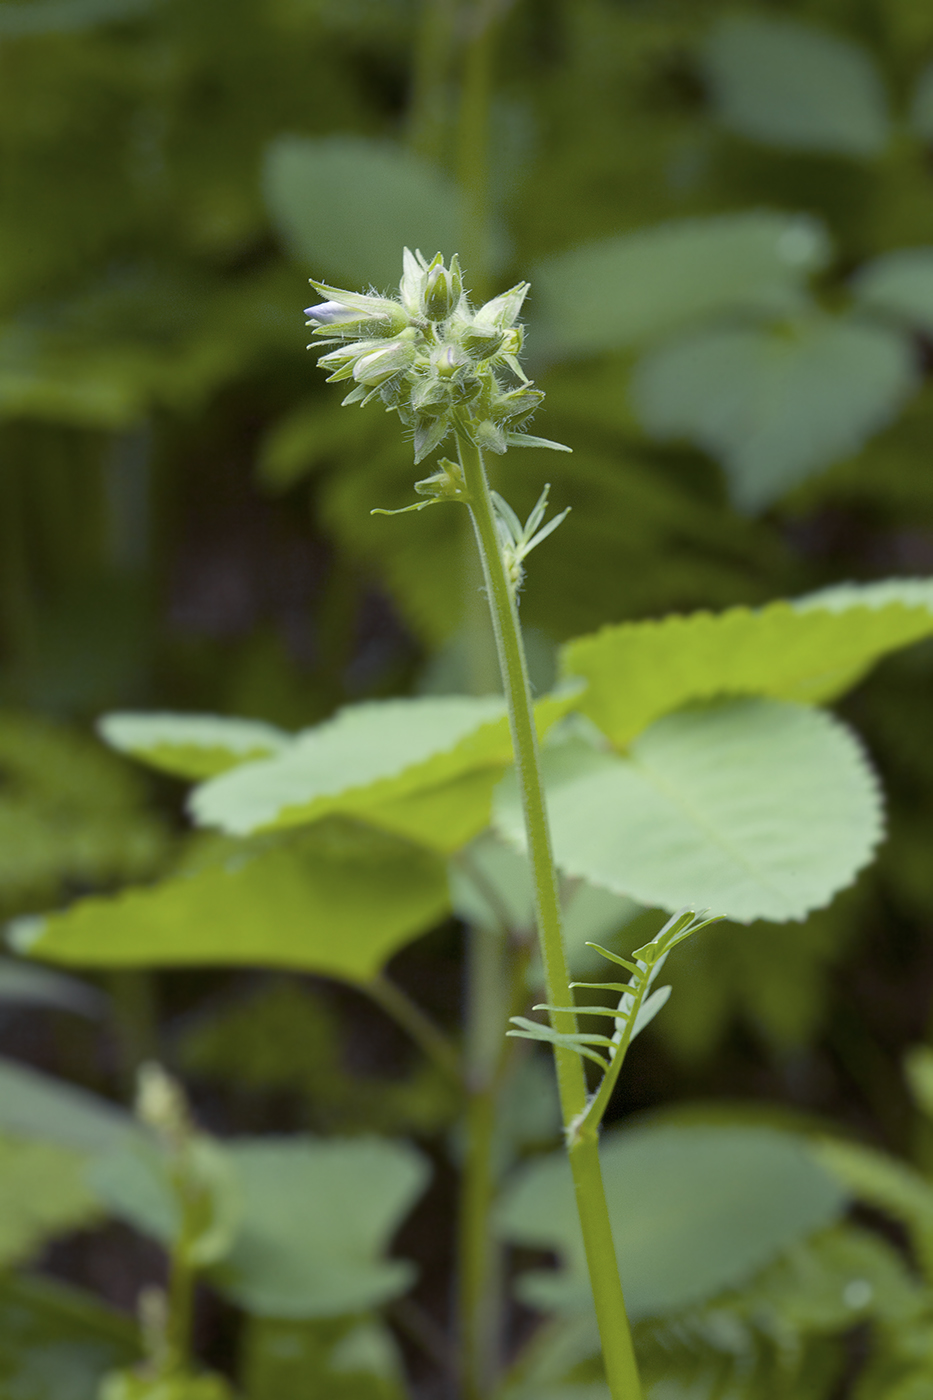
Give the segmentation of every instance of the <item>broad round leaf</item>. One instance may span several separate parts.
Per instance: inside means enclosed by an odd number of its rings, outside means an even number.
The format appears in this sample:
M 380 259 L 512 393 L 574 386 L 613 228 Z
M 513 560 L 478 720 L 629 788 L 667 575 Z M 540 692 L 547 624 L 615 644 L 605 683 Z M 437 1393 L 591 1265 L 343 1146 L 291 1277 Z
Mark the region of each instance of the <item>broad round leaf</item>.
M 618 747 L 624 747 L 654 719 L 690 702 L 720 695 L 756 694 L 806 702 L 832 700 L 850 688 L 884 655 L 933 634 L 933 580 L 894 579 L 866 585 L 845 584 L 789 601 L 779 600 L 760 608 L 735 607 L 721 613 L 698 612 L 686 616 L 672 615 L 656 621 L 623 623 L 571 641 L 561 651 L 561 669 L 564 675 L 583 677 L 588 684 L 577 705 Z
M 607 348 L 636 345 L 710 314 L 739 310 L 770 316 L 797 308 L 807 276 L 829 261 L 828 239 L 821 225 L 809 218 L 761 211 L 675 221 L 615 238 L 585 244 L 549 258 L 533 269 L 535 342 L 540 351 L 539 335 L 550 353 L 592 353 Z
M 439 786 L 469 770 L 508 761 L 512 752 L 500 697 L 449 696 L 366 702 L 344 708 L 332 719 L 304 733 L 276 757 L 245 765 L 202 786 L 192 795 L 191 810 L 198 823 L 241 835 L 265 828 L 308 823 L 334 810 L 365 813 L 367 807 Z
M 725 124 L 741 134 L 764 143 L 799 150 L 867 158 L 882 153 L 891 137 L 886 96 L 869 52 L 849 40 L 804 24 L 750 16 L 725 18 L 713 29 L 701 51 L 701 63 L 718 116 Z
M 120 1149 L 139 1132 L 137 1124 L 126 1110 L 85 1090 L 13 1060 L 0 1058 L 0 1132 L 17 1137 L 43 1140 L 87 1153 Z
M 705 909 L 739 921 L 797 919 L 827 903 L 868 862 L 883 832 L 878 784 L 853 733 L 827 713 L 773 700 L 752 698 L 666 715 L 633 741 L 628 758 L 618 758 L 576 740 L 544 752 L 555 859 L 563 871 L 655 907 Z M 496 821 L 502 833 L 519 843 L 524 837 L 515 779 L 509 778 L 497 795 Z
M 861 268 L 851 284 L 859 302 L 870 310 L 888 315 L 928 334 L 933 334 L 933 246 L 898 249 L 873 260 Z
M 812 315 L 789 330 L 711 329 L 662 347 L 639 361 L 632 379 L 633 404 L 647 432 L 661 440 L 686 438 L 719 459 L 725 470 L 734 502 L 743 510 L 759 510 L 815 472 L 858 450 L 868 437 L 890 422 L 919 383 L 912 342 L 897 330 L 848 318 Z
M 158 0 L 34 0 L 28 5 L 6 3 L 0 4 L 0 36 L 55 35 L 80 31 L 109 23 L 133 20 L 154 8 Z
M 85 1158 L 75 1151 L 53 1143 L 0 1137 L 0 1266 L 5 1270 L 24 1261 L 57 1235 L 97 1223 L 100 1209 L 84 1182 Z
M 601 1148 L 603 1175 L 628 1312 L 633 1319 L 671 1314 L 745 1283 L 786 1249 L 837 1219 L 847 1203 L 845 1191 L 818 1164 L 803 1139 L 765 1127 L 649 1126 L 605 1133 Z M 520 1294 L 527 1301 L 546 1310 L 582 1310 L 592 1306 L 567 1157 L 563 1151 L 521 1167 L 507 1185 L 496 1217 L 499 1234 L 511 1243 L 557 1250 L 565 1267 L 559 1273 L 534 1271 L 520 1279 Z
M 273 142 L 266 152 L 263 183 L 267 206 L 289 249 L 319 278 L 333 279 L 353 290 L 374 284 L 380 292 L 397 287 L 402 271 L 402 247 L 421 248 L 429 258 L 439 250 L 449 257 L 459 247 L 459 199 L 455 186 L 439 171 L 399 145 L 348 135 L 336 135 L 313 139 L 285 135 Z
M 929 64 L 921 73 L 916 86 L 911 105 L 911 124 L 918 135 L 929 141 L 933 140 L 933 64 Z
M 28 1400 L 97 1400 L 103 1374 L 139 1360 L 139 1340 L 134 1318 L 103 1305 L 91 1294 L 39 1276 L 7 1276 L 0 1284 L 0 1387 L 4 1396 Z
M 271 725 L 258 721 L 207 715 L 115 712 L 100 718 L 97 728 L 102 738 L 113 748 L 153 767 L 183 778 L 206 779 L 243 763 L 276 753 L 292 741 L 293 736 Z
M 95 966 L 177 966 L 202 964 L 284 966 L 354 981 L 369 981 L 399 947 L 426 931 L 448 912 L 449 902 L 443 860 L 381 832 L 321 832 L 299 843 L 263 851 L 230 849 L 226 860 L 146 888 L 131 889 L 114 896 L 83 899 L 62 913 L 21 922 L 17 945 L 34 955 L 65 964 Z
M 217 1281 L 239 1304 L 251 1312 L 274 1317 L 338 1316 L 370 1309 L 407 1290 L 416 1272 L 408 1261 L 382 1258 L 394 1233 L 427 1184 L 430 1170 L 424 1157 L 408 1144 L 370 1137 L 346 1141 L 305 1138 L 234 1142 L 224 1149 L 241 1187 L 242 1224 L 229 1255 L 216 1272 Z

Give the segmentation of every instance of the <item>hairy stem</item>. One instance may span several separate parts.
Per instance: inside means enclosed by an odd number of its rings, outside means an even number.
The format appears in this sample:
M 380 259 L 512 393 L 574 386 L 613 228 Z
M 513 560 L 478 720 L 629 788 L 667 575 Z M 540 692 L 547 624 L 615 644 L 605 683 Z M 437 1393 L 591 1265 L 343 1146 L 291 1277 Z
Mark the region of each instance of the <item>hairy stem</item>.
M 530 686 L 515 597 L 505 569 L 482 455 L 462 425 L 457 434 L 458 451 L 484 572 L 506 697 L 535 890 L 537 921 L 549 1003 L 568 1007 L 572 1001 L 562 935 L 559 892 L 551 849 Z M 586 1108 L 587 1094 L 582 1060 L 570 1050 L 554 1047 L 563 1120 L 568 1139 L 569 1157 L 601 1340 L 606 1377 L 614 1400 L 639 1400 L 641 1390 L 617 1266 L 610 1221 L 601 1174 L 596 1130 L 572 1131 Z M 574 1012 L 551 1012 L 552 1025 L 558 1032 L 572 1033 L 577 1029 Z

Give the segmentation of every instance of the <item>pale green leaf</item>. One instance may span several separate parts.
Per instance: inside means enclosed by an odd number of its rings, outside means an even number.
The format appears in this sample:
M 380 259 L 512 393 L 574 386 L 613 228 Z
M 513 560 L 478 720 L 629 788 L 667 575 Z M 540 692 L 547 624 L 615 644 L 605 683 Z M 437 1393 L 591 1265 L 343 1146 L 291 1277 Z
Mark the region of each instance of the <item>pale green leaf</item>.
M 325 1317 L 363 1311 L 408 1290 L 415 1273 L 408 1261 L 383 1257 L 394 1232 L 425 1188 L 430 1172 L 425 1158 L 410 1145 L 368 1136 L 346 1141 L 307 1138 L 233 1142 L 225 1148 L 241 1187 L 243 1216 L 240 1232 L 226 1261 L 215 1272 L 216 1281 L 247 1311 L 274 1317 Z
M 872 312 L 880 312 L 928 335 L 933 333 L 933 246 L 923 246 L 912 248 L 900 248 L 872 260 L 861 267 L 852 282 L 853 291 L 859 303 Z
M 628 1311 L 632 1319 L 669 1314 L 700 1303 L 727 1288 L 740 1287 L 789 1247 L 835 1220 L 846 1206 L 846 1194 L 818 1164 L 800 1138 L 765 1127 L 649 1126 L 605 1133 L 601 1149 L 604 1179 Z M 590 1295 L 569 1167 L 563 1151 L 521 1167 L 506 1187 L 498 1211 L 498 1233 L 513 1244 L 557 1250 L 565 1267 L 559 1273 L 534 1271 L 523 1276 L 519 1289 L 524 1300 L 545 1309 L 580 1310 L 590 1307 Z
M 543 261 L 533 269 L 535 344 L 551 353 L 586 354 L 609 348 L 637 345 L 712 314 L 737 311 L 768 317 L 794 310 L 800 305 L 806 278 L 829 261 L 829 242 L 821 225 L 807 217 L 756 211 L 677 221 L 577 247 Z
M 22 960 L 0 957 L 0 1002 L 22 1002 L 69 1010 L 88 1017 L 95 1018 L 101 1016 L 108 1007 L 107 998 L 95 987 L 89 984 Z
M 98 731 L 105 742 L 115 749 L 155 768 L 180 777 L 200 780 L 214 776 L 249 761 L 272 755 L 285 748 L 293 736 L 271 725 L 258 721 L 207 715 L 126 712 L 107 714 L 98 721 Z
M 757 694 L 808 702 L 831 700 L 853 686 L 882 656 L 933 634 L 933 581 L 895 579 L 867 585 L 844 584 L 790 601 L 776 601 L 756 610 L 739 606 L 717 614 L 701 612 L 654 621 L 621 624 L 569 642 L 562 650 L 561 669 L 566 676 L 581 676 L 588 684 L 577 705 L 616 745 L 624 747 L 655 718 L 691 702 L 723 695 Z
M 929 64 L 923 70 L 917 82 L 912 101 L 910 114 L 911 124 L 915 132 L 927 141 L 933 141 L 933 64 Z
M 721 327 L 697 332 L 647 354 L 635 368 L 632 383 L 633 404 L 646 431 L 659 440 L 688 439 L 722 462 L 734 503 L 743 510 L 758 511 L 818 470 L 855 453 L 873 433 L 890 423 L 920 382 L 912 342 L 899 330 L 846 317 L 811 314 L 794 324 L 773 330 Z
M 467 923 L 499 933 L 510 931 L 527 931 L 534 928 L 534 887 L 528 858 L 496 838 L 492 833 L 486 833 L 458 854 L 448 867 L 453 912 Z
M 721 19 L 701 47 L 701 64 L 718 117 L 731 129 L 754 140 L 787 149 L 863 157 L 878 156 L 887 146 L 891 132 L 886 97 L 875 64 L 867 51 L 850 40 L 809 25 L 758 16 L 738 16 Z
M 84 1182 L 85 1157 L 74 1150 L 53 1143 L 0 1137 L 0 1268 L 7 1269 L 24 1261 L 57 1235 L 97 1223 L 99 1207 Z
M 493 793 L 503 771 L 504 760 L 492 765 L 461 773 L 445 782 L 381 801 L 368 801 L 360 807 L 359 816 L 369 824 L 396 834 L 442 854 L 450 855 L 461 849 L 489 825 Z
M 0 3 L 0 37 L 10 37 L 70 33 L 109 23 L 131 21 L 153 9 L 158 0 L 33 0 L 28 4 Z
M 378 1318 L 276 1319 L 254 1316 L 248 1319 L 244 1332 L 240 1381 L 249 1400 L 293 1400 L 312 1395 L 327 1396 L 327 1400 L 405 1400 L 408 1394 L 399 1347 L 390 1328 Z
M 545 750 L 544 765 L 555 857 L 561 870 L 652 906 L 703 909 L 740 921 L 797 919 L 828 902 L 869 860 L 882 834 L 881 806 L 876 780 L 855 737 L 843 724 L 821 711 L 768 699 L 747 699 L 677 712 L 658 720 L 632 743 L 627 759 L 601 752 L 577 740 Z M 498 793 L 494 817 L 501 832 L 518 844 L 525 838 L 515 781 L 510 775 Z
M 511 752 L 502 699 L 495 697 L 446 696 L 364 702 L 341 710 L 334 718 L 302 734 L 276 757 L 242 766 L 203 785 L 192 794 L 191 809 L 197 822 L 239 835 L 271 827 L 304 824 L 336 810 L 364 814 L 369 806 L 437 786 L 472 769 L 507 762 Z
M 17 1137 L 41 1139 L 86 1153 L 118 1149 L 138 1131 L 130 1115 L 116 1105 L 86 1091 L 12 1060 L 0 1057 L 0 1132 Z
M 137 1330 L 131 1317 L 106 1307 L 91 1295 L 41 1277 L 9 1277 L 0 1282 L 0 1389 L 5 1397 L 14 1400 L 98 1400 L 98 1385 L 103 1374 L 118 1366 L 125 1366 L 138 1358 Z
M 125 890 L 114 896 L 84 899 L 67 910 L 30 923 L 27 950 L 33 955 L 61 963 L 92 966 L 149 966 L 234 965 L 283 966 L 355 981 L 369 981 L 398 948 L 431 928 L 449 909 L 443 860 L 389 835 L 353 829 L 327 828 L 270 849 L 229 846 L 226 859 L 150 887 Z
M 266 205 L 289 250 L 318 278 L 328 277 L 354 290 L 373 284 L 381 293 L 397 287 L 402 271 L 402 247 L 421 248 L 428 257 L 441 250 L 447 258 L 459 248 L 459 199 L 455 186 L 442 173 L 399 145 L 352 135 L 334 135 L 314 139 L 282 135 L 267 148 L 263 177 Z
M 933 1184 L 918 1171 L 908 1164 L 874 1149 L 839 1140 L 826 1140 L 815 1149 L 817 1159 L 855 1197 L 881 1210 L 908 1227 L 928 1280 L 933 1279 Z

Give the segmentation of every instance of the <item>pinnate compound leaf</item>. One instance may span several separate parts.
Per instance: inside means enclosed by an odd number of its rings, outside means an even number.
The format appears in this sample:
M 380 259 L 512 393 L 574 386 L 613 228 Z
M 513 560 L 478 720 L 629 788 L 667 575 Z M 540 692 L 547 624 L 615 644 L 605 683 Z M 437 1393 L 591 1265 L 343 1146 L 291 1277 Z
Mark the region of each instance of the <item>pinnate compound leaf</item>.
M 280 137 L 267 148 L 263 176 L 266 205 L 289 250 L 319 277 L 325 275 L 350 288 L 372 284 L 382 292 L 399 283 L 402 247 L 422 248 L 429 257 L 439 250 L 449 256 L 459 245 L 459 199 L 455 186 L 440 172 L 400 146 L 352 135 L 335 135 L 313 139 L 291 136 Z
M 577 705 L 617 746 L 624 747 L 653 720 L 690 702 L 725 695 L 759 694 L 787 700 L 822 702 L 836 698 L 857 683 L 882 656 L 933 634 L 933 580 L 894 579 L 866 585 L 842 584 L 790 601 L 780 600 L 755 609 L 739 606 L 717 614 L 703 612 L 611 626 L 567 643 L 560 654 L 563 674 L 582 677 L 587 683 Z
M 808 25 L 761 17 L 724 17 L 712 30 L 701 50 L 701 66 L 720 120 L 734 131 L 766 144 L 794 150 L 836 154 L 857 158 L 877 156 L 887 147 L 891 132 L 886 96 L 870 53 L 852 41 Z
M 835 1221 L 848 1203 L 844 1189 L 819 1165 L 800 1138 L 765 1127 L 663 1126 L 609 1131 L 603 1137 L 600 1157 L 628 1312 L 633 1319 L 670 1314 L 703 1302 L 725 1289 L 743 1285 L 788 1248 Z M 564 1153 L 556 1153 L 519 1168 L 505 1189 L 498 1213 L 498 1232 L 510 1243 L 557 1250 L 565 1267 L 558 1273 L 536 1271 L 525 1274 L 519 1285 L 522 1299 L 546 1310 L 584 1310 L 590 1306 L 590 1295 L 569 1167 Z
M 102 739 L 114 749 L 162 771 L 184 778 L 202 780 L 219 774 L 246 762 L 275 754 L 289 743 L 293 736 L 265 722 L 208 715 L 115 712 L 102 717 L 97 726 Z
M 427 1185 L 430 1170 L 424 1157 L 410 1144 L 371 1137 L 344 1140 L 304 1138 L 232 1142 L 225 1149 L 241 1188 L 242 1223 L 229 1255 L 215 1273 L 216 1281 L 231 1297 L 250 1312 L 273 1317 L 326 1317 L 364 1311 L 406 1291 L 414 1277 L 414 1267 L 407 1261 L 382 1257 L 394 1232 Z
M 114 896 L 83 899 L 64 912 L 30 921 L 18 946 L 33 955 L 60 963 L 91 966 L 173 966 L 242 964 L 291 967 L 351 981 L 368 981 L 400 946 L 430 929 L 450 908 L 443 860 L 383 833 L 340 829 L 318 831 L 299 841 L 266 849 L 229 847 L 227 858 L 150 887 L 126 890 Z
M 933 333 L 933 245 L 894 250 L 870 261 L 859 270 L 852 282 L 853 291 L 859 303 L 870 311 L 882 313 L 928 335 Z
M 883 830 L 878 784 L 853 733 L 825 712 L 774 700 L 748 698 L 675 713 L 656 721 L 632 743 L 627 759 L 610 755 L 576 739 L 544 751 L 544 767 L 556 863 L 564 872 L 662 909 L 704 908 L 737 921 L 798 919 L 829 902 L 869 860 Z M 495 820 L 502 833 L 518 844 L 524 840 L 518 791 L 511 774 L 497 793 Z
M 751 212 L 671 222 L 615 238 L 581 245 L 543 261 L 533 270 L 537 332 L 551 354 L 595 353 L 605 349 L 637 345 L 710 315 L 738 311 L 770 317 L 799 307 L 807 275 L 822 268 L 829 259 L 829 240 L 821 225 L 810 218 L 765 212 Z
M 737 508 L 757 512 L 814 473 L 857 451 L 871 435 L 889 423 L 919 384 L 915 354 L 909 339 L 899 330 L 850 318 L 813 314 L 793 325 L 772 330 L 723 327 L 700 331 L 651 352 L 636 365 L 631 388 L 635 410 L 647 432 L 660 440 L 688 439 L 721 461 Z
M 97 1223 L 100 1208 L 84 1182 L 85 1157 L 81 1153 L 53 1143 L 0 1136 L 0 1268 L 7 1269 L 26 1260 L 56 1235 Z

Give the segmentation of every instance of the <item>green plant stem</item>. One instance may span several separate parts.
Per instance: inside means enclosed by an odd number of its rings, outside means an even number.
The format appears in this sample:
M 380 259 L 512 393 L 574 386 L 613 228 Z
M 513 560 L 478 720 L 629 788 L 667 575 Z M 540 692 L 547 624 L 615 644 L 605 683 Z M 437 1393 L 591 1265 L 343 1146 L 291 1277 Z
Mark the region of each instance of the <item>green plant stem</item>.
M 515 956 L 506 930 L 477 925 L 468 931 L 466 1070 L 467 1103 L 465 1129 L 465 1153 L 461 1176 L 458 1297 L 462 1392 L 470 1400 L 481 1400 L 492 1392 L 498 1360 L 501 1277 L 501 1253 L 489 1225 L 496 1187 L 495 1142 L 498 1104 L 505 1051 L 511 1048 L 505 1034 L 519 959 Z
M 113 1024 L 117 1043 L 120 1084 L 130 1098 L 135 1091 L 138 1071 L 144 1062 L 159 1059 L 159 1017 L 156 975 L 149 970 L 129 968 L 112 972 L 108 978 L 112 1004 Z
M 463 1072 L 461 1058 L 455 1046 L 427 1014 L 396 984 L 380 973 L 375 978 L 359 985 L 383 1010 L 403 1028 L 429 1059 L 458 1084 L 462 1084 Z
M 416 42 L 408 118 L 408 142 L 414 152 L 432 163 L 441 164 L 445 144 L 456 13 L 456 0 L 422 0 L 420 23 Z
M 549 1003 L 562 1007 L 572 1003 L 562 936 L 559 890 L 552 856 L 530 688 L 515 597 L 505 569 L 482 455 L 463 425 L 457 432 L 458 453 L 485 577 L 506 697 L 535 889 L 537 921 Z M 587 1106 L 587 1092 L 582 1061 L 572 1052 L 556 1046 L 555 1057 L 561 1105 L 578 1210 L 603 1351 L 607 1381 L 614 1400 L 639 1400 L 641 1390 L 619 1276 L 599 1159 L 597 1129 L 575 1130 Z M 570 1011 L 550 1013 L 555 1030 L 572 1034 L 576 1029 L 576 1016 Z

